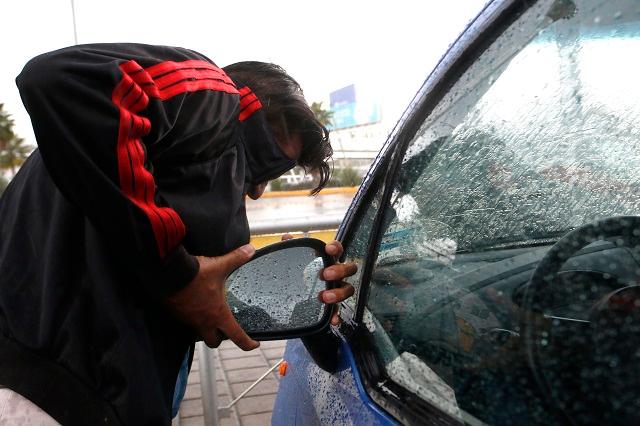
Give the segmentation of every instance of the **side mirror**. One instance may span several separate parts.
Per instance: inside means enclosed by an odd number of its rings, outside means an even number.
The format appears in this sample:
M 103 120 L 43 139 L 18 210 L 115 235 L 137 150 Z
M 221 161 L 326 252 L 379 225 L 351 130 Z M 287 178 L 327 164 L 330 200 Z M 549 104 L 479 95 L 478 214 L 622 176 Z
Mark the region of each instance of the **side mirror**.
M 318 300 L 317 296 L 320 291 L 334 287 L 333 283 L 322 280 L 319 273 L 324 268 L 333 264 L 334 260 L 325 253 L 325 242 L 312 238 L 301 238 L 283 241 L 257 250 L 253 258 L 232 273 L 226 280 L 227 300 L 233 314 L 247 334 L 257 340 L 269 340 L 301 337 L 311 335 L 328 327 L 333 308 Z

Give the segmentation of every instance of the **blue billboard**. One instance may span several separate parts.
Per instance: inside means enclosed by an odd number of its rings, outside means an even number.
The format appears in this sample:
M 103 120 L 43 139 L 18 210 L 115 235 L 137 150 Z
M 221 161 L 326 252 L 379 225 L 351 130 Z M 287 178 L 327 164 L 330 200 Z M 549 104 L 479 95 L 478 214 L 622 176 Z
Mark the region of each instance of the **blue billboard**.
M 352 84 L 330 93 L 330 110 L 332 113 L 332 125 L 328 129 L 340 129 L 374 123 L 380 121 L 380 109 L 376 102 L 369 102 L 357 101 L 355 84 Z

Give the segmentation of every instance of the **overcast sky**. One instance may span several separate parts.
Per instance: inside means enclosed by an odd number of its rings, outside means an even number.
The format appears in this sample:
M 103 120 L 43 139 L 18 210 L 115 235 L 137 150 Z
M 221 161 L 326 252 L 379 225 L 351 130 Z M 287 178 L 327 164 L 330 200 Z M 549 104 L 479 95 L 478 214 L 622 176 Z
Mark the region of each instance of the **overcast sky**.
M 288 0 L 227 2 L 198 0 L 165 1 L 129 0 L 75 0 L 78 43 L 111 42 L 134 42 L 180 46 L 199 51 L 221 66 L 242 60 L 261 60 L 280 64 L 302 85 L 308 101 L 324 101 L 327 107 L 329 93 L 352 83 L 366 91 L 380 102 L 384 121 L 395 122 L 425 78 L 449 45 L 483 6 L 486 0 L 397 0 L 387 1 L 325 0 L 313 2 Z M 37 54 L 74 44 L 71 0 L 3 0 L 0 36 L 3 45 L 0 72 L 0 101 L 16 121 L 16 131 L 30 143 L 35 143 L 29 120 L 20 100 L 14 81 L 15 77 L 30 58 Z

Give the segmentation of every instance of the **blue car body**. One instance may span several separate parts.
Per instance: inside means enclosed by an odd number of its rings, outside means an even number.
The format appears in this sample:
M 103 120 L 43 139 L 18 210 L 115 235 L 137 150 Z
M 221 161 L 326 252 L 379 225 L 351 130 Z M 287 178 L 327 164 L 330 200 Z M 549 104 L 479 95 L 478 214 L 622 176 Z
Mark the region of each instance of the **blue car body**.
M 309 355 L 301 341 L 297 339 L 288 342 L 284 357 L 288 364 L 287 374 L 281 379 L 272 417 L 272 425 L 318 425 L 323 424 L 346 425 L 350 424 L 380 426 L 388 426 L 396 424 L 392 417 L 373 402 L 366 392 L 359 375 L 353 354 L 347 342 L 343 340 L 339 356 L 337 372 L 329 373 L 319 368 Z

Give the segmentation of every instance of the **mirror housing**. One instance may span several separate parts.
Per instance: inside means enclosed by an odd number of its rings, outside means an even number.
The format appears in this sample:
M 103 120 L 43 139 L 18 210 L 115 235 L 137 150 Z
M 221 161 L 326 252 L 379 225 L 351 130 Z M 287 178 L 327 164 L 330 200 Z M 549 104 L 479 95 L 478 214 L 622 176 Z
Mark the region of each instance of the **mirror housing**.
M 322 280 L 319 273 L 322 269 L 335 263 L 334 259 L 325 253 L 325 243 L 317 239 L 309 238 L 297 238 L 276 243 L 257 250 L 252 259 L 230 274 L 225 283 L 227 301 L 235 318 L 250 337 L 256 340 L 270 340 L 295 338 L 309 336 L 328 329 L 333 307 L 320 301 L 317 296 L 320 291 L 336 287 L 335 283 Z

